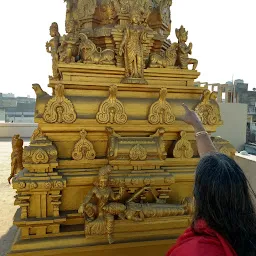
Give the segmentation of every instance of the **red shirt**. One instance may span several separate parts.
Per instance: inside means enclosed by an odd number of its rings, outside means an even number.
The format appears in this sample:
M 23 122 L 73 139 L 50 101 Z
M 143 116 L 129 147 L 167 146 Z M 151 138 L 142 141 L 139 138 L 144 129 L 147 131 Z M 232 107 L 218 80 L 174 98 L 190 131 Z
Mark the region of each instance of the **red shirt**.
M 192 228 L 188 228 L 184 233 L 177 241 L 176 245 L 171 248 L 166 255 L 167 256 L 208 256 L 237 256 L 236 252 L 233 249 L 229 243 L 220 235 L 217 232 L 210 228 L 204 220 L 200 220 L 196 222 L 196 223 L 194 228 L 196 232 L 201 234 L 195 234 Z

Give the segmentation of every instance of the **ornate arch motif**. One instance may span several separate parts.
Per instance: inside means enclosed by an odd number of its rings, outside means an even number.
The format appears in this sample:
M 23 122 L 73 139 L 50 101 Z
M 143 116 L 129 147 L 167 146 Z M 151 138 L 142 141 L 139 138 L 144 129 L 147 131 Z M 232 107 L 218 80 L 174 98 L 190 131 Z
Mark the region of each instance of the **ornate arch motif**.
M 170 105 L 166 100 L 167 94 L 167 90 L 166 88 L 162 88 L 160 91 L 160 93 L 159 100 L 153 104 L 150 108 L 150 110 L 148 118 L 149 123 L 153 124 L 170 124 L 174 122 L 175 121 L 175 117 L 173 113 Z
M 71 123 L 75 122 L 76 118 L 76 114 L 72 102 L 65 97 L 64 94 L 64 85 L 62 84 L 57 84 L 55 87 L 55 96 L 49 100 L 47 104 L 46 105 L 45 110 L 43 116 L 44 121 L 48 123 Z
M 41 148 L 38 149 L 33 153 L 32 158 L 33 163 L 40 164 L 38 163 L 42 163 L 43 164 L 48 163 L 49 159 L 49 157 L 46 151 Z
M 93 145 L 90 141 L 86 139 L 87 132 L 83 129 L 80 133 L 81 138 L 75 145 L 72 154 L 72 158 L 75 160 L 80 160 L 84 159 L 91 160 L 95 159 L 96 155 L 96 153 L 93 147 Z
M 214 100 L 215 94 L 215 92 L 211 93 L 209 90 L 205 90 L 203 93 L 201 102 L 196 106 L 195 111 L 200 118 L 203 124 L 206 125 L 214 125 L 219 124 L 221 120 L 220 115 L 220 111 L 217 102 L 214 103 L 216 104 L 212 104 L 210 101 L 210 99 Z
M 187 140 L 186 136 L 186 132 L 184 131 L 183 130 L 180 134 L 181 137 L 179 141 L 177 142 L 173 151 L 173 156 L 176 158 L 192 158 L 194 153 L 192 147 L 191 148 L 191 143 Z
M 109 89 L 109 96 L 100 106 L 99 111 L 96 116 L 96 119 L 98 123 L 103 124 L 109 123 L 114 124 L 112 123 L 121 124 L 125 124 L 127 121 L 127 115 L 124 108 L 123 104 L 117 99 L 117 86 L 115 85 L 111 85 Z

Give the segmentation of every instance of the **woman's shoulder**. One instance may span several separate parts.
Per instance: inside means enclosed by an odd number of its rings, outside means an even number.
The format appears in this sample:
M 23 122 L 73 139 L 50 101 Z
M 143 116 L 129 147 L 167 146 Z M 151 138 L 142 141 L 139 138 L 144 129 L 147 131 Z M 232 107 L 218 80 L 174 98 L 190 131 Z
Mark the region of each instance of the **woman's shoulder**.
M 188 256 L 186 255 L 195 256 L 206 256 L 204 255 L 211 256 L 226 256 L 226 254 L 221 244 L 218 240 L 217 238 L 209 236 L 201 235 L 197 236 L 191 237 L 185 241 L 174 249 L 170 254 L 167 254 L 167 256 Z

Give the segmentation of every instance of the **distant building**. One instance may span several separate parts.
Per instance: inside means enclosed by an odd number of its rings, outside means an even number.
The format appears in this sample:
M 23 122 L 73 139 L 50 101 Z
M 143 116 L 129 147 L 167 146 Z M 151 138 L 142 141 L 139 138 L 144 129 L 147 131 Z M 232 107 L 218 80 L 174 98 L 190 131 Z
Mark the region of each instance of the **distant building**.
M 14 97 L 14 94 L 11 93 L 5 94 L 0 93 L 0 121 L 4 122 L 23 123 L 34 123 L 35 98 L 25 97 Z M 3 117 L 4 114 L 4 119 Z

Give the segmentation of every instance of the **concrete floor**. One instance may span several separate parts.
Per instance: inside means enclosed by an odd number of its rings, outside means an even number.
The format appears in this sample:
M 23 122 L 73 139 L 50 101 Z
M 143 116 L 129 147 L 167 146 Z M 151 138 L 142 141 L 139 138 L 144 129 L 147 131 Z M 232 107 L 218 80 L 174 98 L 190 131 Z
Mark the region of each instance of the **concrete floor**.
M 9 185 L 7 180 L 10 174 L 10 169 L 11 157 L 10 159 L 12 149 L 11 144 L 11 139 L 1 139 L 0 142 L 0 194 L 1 192 L 0 201 L 0 256 L 8 255 L 7 254 L 11 247 L 14 237 L 16 233 L 17 229 L 16 227 L 12 225 L 14 215 L 18 207 L 14 205 L 14 201 L 15 191 L 13 190 L 11 185 Z M 25 141 L 25 146 L 30 142 Z

